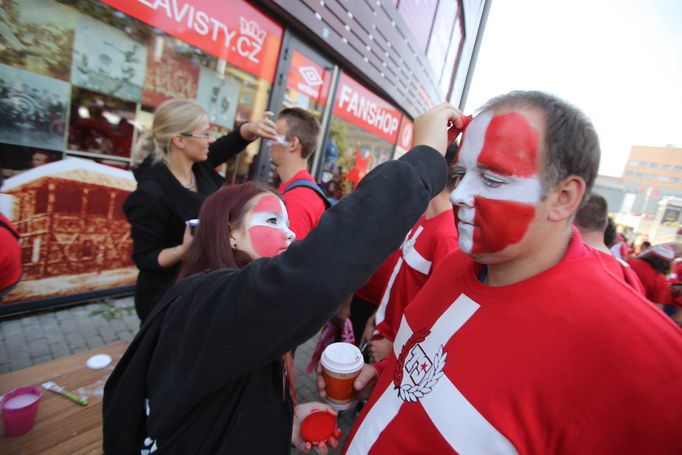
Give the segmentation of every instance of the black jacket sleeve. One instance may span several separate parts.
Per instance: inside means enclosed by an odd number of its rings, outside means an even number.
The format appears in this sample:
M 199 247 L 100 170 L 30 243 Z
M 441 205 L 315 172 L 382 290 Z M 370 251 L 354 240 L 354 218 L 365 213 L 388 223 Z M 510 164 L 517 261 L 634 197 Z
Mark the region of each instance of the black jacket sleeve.
M 209 146 L 208 160 L 213 167 L 220 165 L 233 157 L 245 149 L 249 142 L 243 139 L 240 132 L 240 128 L 238 127 L 226 135 L 222 136 Z
M 158 256 L 161 250 L 167 247 L 166 233 L 173 217 L 173 215 L 159 186 L 155 192 L 153 186 L 158 185 L 152 181 L 147 181 L 138 185 L 137 189 L 127 198 L 124 204 L 124 211 L 131 227 L 131 235 L 133 239 L 133 261 L 140 270 L 154 272 L 164 270 L 158 263 Z
M 365 177 L 355 192 L 325 212 L 319 225 L 302 241 L 294 243 L 287 251 L 274 258 L 256 260 L 240 270 L 218 270 L 205 275 L 185 296 L 169 308 L 154 360 L 150 366 L 151 382 L 160 385 L 153 393 L 156 403 L 164 403 L 159 411 L 182 414 L 206 395 L 254 369 L 266 365 L 309 338 L 327 321 L 341 302 L 364 283 L 370 275 L 402 242 L 405 235 L 427 208 L 428 202 L 445 186 L 446 168 L 444 159 L 433 149 L 421 145 L 398 160 L 382 164 Z

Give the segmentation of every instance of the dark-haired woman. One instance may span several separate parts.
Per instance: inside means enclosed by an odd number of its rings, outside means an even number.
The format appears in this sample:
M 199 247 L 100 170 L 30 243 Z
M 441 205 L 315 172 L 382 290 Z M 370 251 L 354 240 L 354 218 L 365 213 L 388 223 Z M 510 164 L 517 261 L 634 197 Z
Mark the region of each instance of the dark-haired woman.
M 446 168 L 443 156 L 447 141 L 445 126 L 450 119 L 461 125 L 461 114 L 451 106 L 444 104 L 415 120 L 415 148 L 399 160 L 382 164 L 365 177 L 356 191 L 325 213 L 318 227 L 303 240 L 287 248 L 292 237 L 287 225 L 286 209 L 278 195 L 254 182 L 225 189 L 208 198 L 201 211 L 199 228 L 189 249 L 180 282 L 166 294 L 148 318 L 106 384 L 104 399 L 104 449 L 109 454 L 139 453 L 141 448 L 162 453 L 287 454 L 291 443 L 306 451 L 312 448 L 301 440 L 297 425 L 312 409 L 295 407 L 293 368 L 285 353 L 314 335 L 349 295 L 366 281 L 374 269 L 396 248 L 436 194 L 445 186 Z M 325 454 L 324 443 L 315 448 Z
M 644 288 L 646 298 L 658 305 L 669 305 L 673 302 L 670 287 L 666 277 L 670 270 L 671 264 L 675 257 L 675 252 L 671 247 L 663 245 L 656 245 L 647 250 L 642 254 L 635 258 L 628 259 L 627 262 L 639 278 Z

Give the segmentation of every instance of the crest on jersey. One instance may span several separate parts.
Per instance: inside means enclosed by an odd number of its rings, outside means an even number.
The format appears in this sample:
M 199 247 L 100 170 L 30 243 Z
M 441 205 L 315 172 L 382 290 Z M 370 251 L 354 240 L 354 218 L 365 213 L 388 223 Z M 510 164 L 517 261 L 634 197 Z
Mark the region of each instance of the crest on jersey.
M 447 354 L 443 349 L 442 343 L 436 353 L 429 353 L 425 351 L 421 344 L 430 334 L 430 330 L 424 328 L 413 333 L 403 347 L 396 363 L 393 382 L 400 398 L 407 402 L 416 402 L 425 395 L 431 392 L 433 388 L 442 376 Z

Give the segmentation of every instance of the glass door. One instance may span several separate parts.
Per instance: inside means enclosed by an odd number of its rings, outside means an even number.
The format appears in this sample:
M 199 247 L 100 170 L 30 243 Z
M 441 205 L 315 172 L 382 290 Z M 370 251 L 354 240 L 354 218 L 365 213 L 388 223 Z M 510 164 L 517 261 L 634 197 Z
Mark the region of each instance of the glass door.
M 320 161 L 319 157 L 321 153 L 320 149 L 331 112 L 330 96 L 338 70 L 336 66 L 327 59 L 306 45 L 287 31 L 285 36 L 270 104 L 268 109 L 275 114 L 274 119 L 282 109 L 289 107 L 299 107 L 310 112 L 321 122 L 321 133 L 315 155 L 309 162 L 310 173 L 315 175 Z M 255 167 L 253 171 L 252 178 L 264 181 L 276 187 L 280 185 L 274 168 L 270 162 L 270 153 L 268 148 L 261 144 L 259 155 L 255 161 Z

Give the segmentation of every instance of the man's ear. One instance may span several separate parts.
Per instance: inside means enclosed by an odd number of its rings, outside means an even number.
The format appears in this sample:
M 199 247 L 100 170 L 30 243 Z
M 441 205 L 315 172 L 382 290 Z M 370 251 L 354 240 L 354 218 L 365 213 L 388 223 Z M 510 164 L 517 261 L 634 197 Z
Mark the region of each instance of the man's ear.
M 301 146 L 300 139 L 296 136 L 292 136 L 290 140 L 291 151 L 296 151 L 300 150 Z
M 552 200 L 548 217 L 550 221 L 563 221 L 572 217 L 579 208 L 586 190 L 586 185 L 584 181 L 581 177 L 574 175 L 570 175 L 559 182 L 554 188 L 549 196 Z

